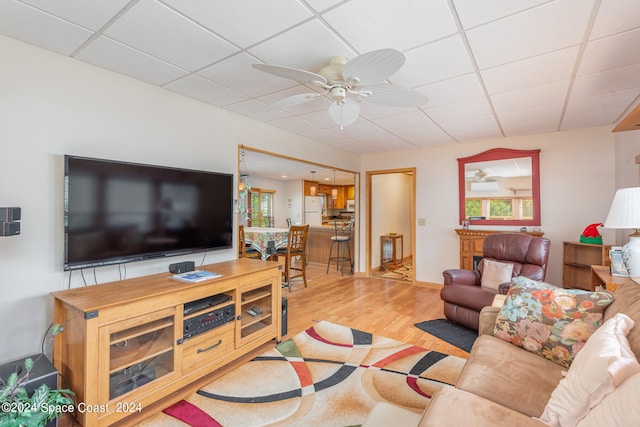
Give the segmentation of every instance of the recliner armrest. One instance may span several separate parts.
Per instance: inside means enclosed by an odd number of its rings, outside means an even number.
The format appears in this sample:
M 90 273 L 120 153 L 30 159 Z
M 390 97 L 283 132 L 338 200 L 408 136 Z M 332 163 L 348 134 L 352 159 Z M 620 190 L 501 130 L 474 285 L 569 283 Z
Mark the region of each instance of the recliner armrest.
M 460 269 L 450 269 L 443 272 L 444 281 L 444 285 L 455 284 L 459 285 L 480 286 L 481 282 L 480 272 L 476 270 L 473 271 Z
M 481 310 L 479 320 L 479 326 L 478 335 L 493 335 L 495 327 L 496 320 L 499 313 L 501 309 L 499 307 L 491 306 L 486 306 Z

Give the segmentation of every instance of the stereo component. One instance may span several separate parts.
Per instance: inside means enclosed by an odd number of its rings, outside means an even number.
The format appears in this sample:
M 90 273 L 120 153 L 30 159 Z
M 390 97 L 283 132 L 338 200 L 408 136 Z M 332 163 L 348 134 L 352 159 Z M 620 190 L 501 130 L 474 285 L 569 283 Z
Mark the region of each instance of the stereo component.
M 230 305 L 207 312 L 189 319 L 184 320 L 183 336 L 183 340 L 185 340 L 230 322 L 235 320 L 235 304 L 230 304 Z
M 223 294 L 218 294 L 197 300 L 184 304 L 183 313 L 185 316 L 217 305 L 222 304 L 233 299 L 230 295 L 222 293 Z

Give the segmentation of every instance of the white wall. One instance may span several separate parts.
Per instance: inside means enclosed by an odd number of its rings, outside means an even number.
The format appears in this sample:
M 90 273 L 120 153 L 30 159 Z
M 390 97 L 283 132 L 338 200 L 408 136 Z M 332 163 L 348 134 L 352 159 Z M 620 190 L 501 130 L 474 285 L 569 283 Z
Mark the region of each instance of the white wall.
M 380 236 L 391 232 L 395 232 L 403 235 L 403 257 L 411 256 L 411 183 L 412 177 L 403 173 L 372 175 L 372 210 L 371 214 L 372 246 L 372 267 L 377 268 L 381 265 Z
M 608 126 L 569 131 L 501 139 L 429 148 L 408 152 L 368 155 L 363 157 L 363 171 L 409 167 L 416 167 L 416 192 L 417 196 L 416 219 L 425 218 L 426 226 L 416 227 L 416 252 L 414 256 L 417 281 L 442 283 L 442 270 L 459 267 L 459 239 L 454 230 L 459 227 L 458 208 L 458 169 L 457 158 L 470 156 L 492 148 L 503 147 L 518 149 L 541 149 L 540 163 L 541 171 L 541 202 L 542 230 L 552 243 L 549 266 L 546 280 L 560 285 L 562 278 L 561 265 L 563 240 L 577 241 L 584 228 L 589 224 L 605 220 L 615 189 L 615 139 Z M 610 230 L 600 229 L 606 243 L 615 241 L 615 234 Z M 501 228 L 477 226 L 472 228 Z M 503 230 L 517 230 L 505 226 Z
M 4 153 L 0 161 L 0 206 L 18 206 L 22 208 L 22 235 L 0 239 L 0 321 L 4 326 L 0 331 L 0 362 L 40 351 L 40 341 L 53 317 L 51 292 L 84 285 L 79 273 L 63 273 L 63 154 L 69 154 L 232 173 L 237 174 L 237 146 L 241 144 L 352 170 L 360 170 L 359 158 L 350 153 L 327 146 L 188 98 L 0 35 L 2 62 L 0 69 L 0 143 Z M 204 258 L 202 254 L 192 257 L 179 257 L 168 260 L 127 264 L 127 277 L 164 272 L 170 262 L 192 259 L 199 265 Z M 118 267 L 102 267 L 94 271 L 98 283 L 118 280 Z M 207 254 L 205 263 L 235 258 L 234 249 Z M 93 270 L 85 273 L 89 285 L 94 283 Z

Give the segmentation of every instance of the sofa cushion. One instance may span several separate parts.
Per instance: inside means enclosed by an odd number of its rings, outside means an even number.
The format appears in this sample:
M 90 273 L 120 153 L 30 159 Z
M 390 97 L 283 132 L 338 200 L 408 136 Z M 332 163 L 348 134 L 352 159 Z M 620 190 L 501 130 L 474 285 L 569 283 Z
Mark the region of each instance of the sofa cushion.
M 577 425 L 577 427 L 627 426 L 637 426 L 640 419 L 640 405 L 638 405 L 638 395 L 640 392 L 640 374 L 635 374 L 624 382 L 611 393 L 605 397 L 603 401 L 592 409 Z
M 640 359 L 640 285 L 632 280 L 628 280 L 617 288 L 615 292 L 616 297 L 613 303 L 609 306 L 605 312 L 605 321 L 619 313 L 626 313 L 636 324 L 631 330 L 627 336 L 629 342 L 632 350 L 638 359 Z
M 562 378 L 562 367 L 544 358 L 489 335 L 481 335 L 475 342 L 467 362 L 464 367 L 456 384 L 456 388 L 467 391 L 529 416 L 540 416 L 553 391 Z
M 626 336 L 635 323 L 624 313 L 619 313 L 607 321 L 592 335 L 578 354 L 569 369 L 566 377 L 560 381 L 557 388 L 553 392 L 540 420 L 554 427 L 572 427 L 606 396 L 631 376 L 640 372 L 640 364 L 630 349 Z
M 465 391 L 449 387 L 445 387 L 439 390 L 434 396 L 426 409 L 418 427 L 458 427 L 462 426 L 485 427 L 513 426 L 524 427 L 541 427 L 546 426 L 542 422 Z M 405 426 L 397 421 L 388 425 Z
M 513 285 L 498 316 L 494 333 L 496 337 L 544 357 L 564 367 L 568 368 L 578 352 L 584 345 L 587 339 L 603 322 L 604 310 L 615 299 L 610 291 L 595 292 L 573 289 L 558 288 L 552 285 L 522 277 L 515 277 L 512 281 Z
M 484 265 L 483 274 L 481 280 L 481 287 L 490 289 L 497 293 L 500 284 L 510 282 L 512 277 L 513 268 L 513 264 L 506 263 L 485 259 L 487 260 L 483 260 Z

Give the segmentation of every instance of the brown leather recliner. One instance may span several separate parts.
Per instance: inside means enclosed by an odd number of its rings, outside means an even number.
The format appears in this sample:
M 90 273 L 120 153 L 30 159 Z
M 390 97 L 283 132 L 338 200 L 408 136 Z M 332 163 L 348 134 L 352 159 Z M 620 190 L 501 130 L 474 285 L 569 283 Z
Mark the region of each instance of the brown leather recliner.
M 443 272 L 444 284 L 440 294 L 444 304 L 444 313 L 447 319 L 472 329 L 478 330 L 480 312 L 483 307 L 491 305 L 497 292 L 481 287 L 481 282 L 485 259 L 494 260 L 500 262 L 513 264 L 513 270 L 512 277 L 522 276 L 541 281 L 545 278 L 546 270 L 550 247 L 549 239 L 538 237 L 534 237 L 524 233 L 497 233 L 488 235 L 485 239 L 483 246 L 483 257 L 476 270 L 449 269 Z M 509 287 L 509 283 L 500 286 L 500 293 L 506 293 Z

